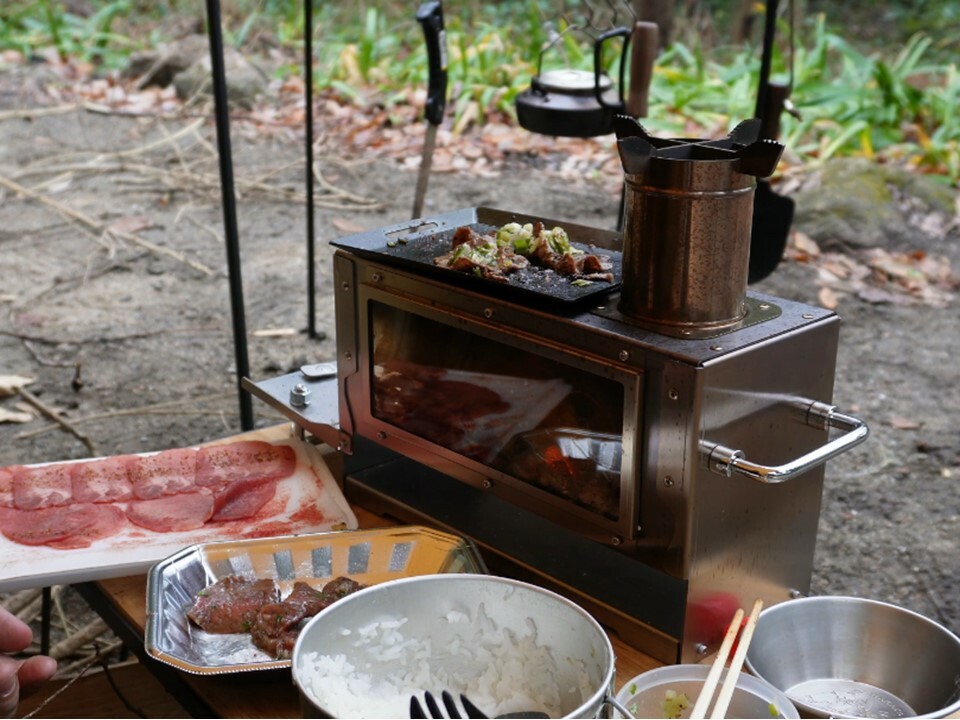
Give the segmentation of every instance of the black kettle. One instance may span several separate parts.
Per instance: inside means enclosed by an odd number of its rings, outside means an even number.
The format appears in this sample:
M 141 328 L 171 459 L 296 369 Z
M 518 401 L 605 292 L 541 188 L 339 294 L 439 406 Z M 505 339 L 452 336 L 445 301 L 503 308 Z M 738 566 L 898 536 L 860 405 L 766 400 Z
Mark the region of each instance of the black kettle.
M 625 113 L 625 102 L 623 93 L 625 65 L 631 30 L 622 26 L 602 33 L 594 42 L 594 72 L 572 69 L 563 69 L 540 72 L 531 81 L 531 86 L 516 97 L 517 122 L 526 130 L 545 135 L 569 137 L 594 137 L 612 133 L 614 116 Z M 604 43 L 616 37 L 624 38 L 619 71 L 619 85 L 615 87 L 609 76 L 602 71 L 602 51 Z

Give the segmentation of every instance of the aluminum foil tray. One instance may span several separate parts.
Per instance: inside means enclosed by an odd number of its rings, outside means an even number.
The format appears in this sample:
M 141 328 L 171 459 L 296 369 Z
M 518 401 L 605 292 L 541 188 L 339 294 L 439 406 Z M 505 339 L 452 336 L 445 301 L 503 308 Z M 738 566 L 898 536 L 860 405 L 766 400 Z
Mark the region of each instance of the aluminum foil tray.
M 228 575 L 275 579 L 283 597 L 289 593 L 295 581 L 303 581 L 319 588 L 335 577 L 345 575 L 363 584 L 369 585 L 410 576 L 443 573 L 487 573 L 486 566 L 473 543 L 463 538 L 418 526 L 408 526 L 370 530 L 342 531 L 248 540 L 205 543 L 185 548 L 154 565 L 148 574 L 145 643 L 147 654 L 160 661 L 192 674 L 222 674 L 290 667 L 290 660 L 277 660 L 255 647 L 247 634 L 209 634 L 191 623 L 186 616 L 200 591 Z

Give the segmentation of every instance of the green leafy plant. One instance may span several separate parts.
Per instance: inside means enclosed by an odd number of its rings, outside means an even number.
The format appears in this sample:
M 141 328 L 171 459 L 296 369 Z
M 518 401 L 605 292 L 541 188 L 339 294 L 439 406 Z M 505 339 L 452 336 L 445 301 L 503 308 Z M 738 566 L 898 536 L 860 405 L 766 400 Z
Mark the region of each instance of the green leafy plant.
M 793 162 L 821 162 L 838 154 L 896 158 L 960 184 L 960 77 L 955 59 L 956 37 L 938 41 L 919 31 L 898 44 L 875 50 L 859 36 L 854 43 L 832 28 L 825 15 L 811 17 L 798 34 L 791 74 L 789 58 L 779 47 L 773 58 L 772 78 L 793 83 L 791 97 L 799 115 L 782 117 L 781 137 Z M 449 64 L 450 106 L 455 129 L 486 121 L 491 115 L 512 116 L 516 97 L 539 71 L 560 67 L 593 70 L 593 35 L 571 25 L 570 3 L 559 0 L 504 0 L 498 3 L 465 0 L 445 7 Z M 416 6 L 398 0 L 362 1 L 355 3 L 314 3 L 313 40 L 316 88 L 332 90 L 356 105 L 411 103 L 411 89 L 425 87 L 428 71 L 422 31 L 414 17 Z M 705 46 L 694 33 L 680 33 L 690 44 L 675 42 L 661 53 L 656 64 L 645 123 L 652 131 L 715 137 L 754 113 L 760 57 L 756 46 Z M 57 0 L 9 0 L 0 6 L 0 48 L 14 48 L 26 55 L 53 47 L 62 56 L 118 67 L 136 43 L 114 32 L 116 19 L 147 13 L 161 16 L 197 11 L 182 0 L 115 0 L 102 5 L 87 19 L 68 14 Z M 302 71 L 303 5 L 282 0 L 239 0 L 225 9 L 225 37 L 241 48 L 266 31 L 287 50 L 291 60 L 280 72 L 288 74 Z M 921 0 L 910 5 L 945 28 L 960 10 L 954 1 Z M 617 77 L 620 47 L 613 41 L 604 45 L 603 68 Z M 878 22 L 906 21 L 905 5 L 891 0 Z M 844 21 L 837 13 L 851 8 L 832 9 L 834 23 Z
M 111 66 L 118 66 L 125 61 L 133 45 L 127 38 L 112 31 L 113 22 L 129 13 L 131 8 L 130 0 L 115 0 L 102 6 L 89 16 L 85 18 L 66 12 L 60 3 L 55 0 L 41 0 L 35 3 L 12 2 L 0 16 L 0 48 L 7 47 L 18 50 L 28 56 L 45 48 L 53 48 L 62 60 L 69 58 Z

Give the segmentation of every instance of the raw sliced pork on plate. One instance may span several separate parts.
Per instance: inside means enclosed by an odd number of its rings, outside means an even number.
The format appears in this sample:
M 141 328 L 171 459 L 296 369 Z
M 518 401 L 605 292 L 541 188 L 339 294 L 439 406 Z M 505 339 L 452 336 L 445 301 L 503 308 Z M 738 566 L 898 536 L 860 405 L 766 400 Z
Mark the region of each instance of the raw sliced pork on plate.
M 276 536 L 356 528 L 358 523 L 317 448 L 290 435 L 286 426 L 240 435 L 197 448 L 172 449 L 153 453 L 0 468 L 0 593 L 44 585 L 86 581 L 145 572 L 152 564 L 183 547 L 200 542 Z

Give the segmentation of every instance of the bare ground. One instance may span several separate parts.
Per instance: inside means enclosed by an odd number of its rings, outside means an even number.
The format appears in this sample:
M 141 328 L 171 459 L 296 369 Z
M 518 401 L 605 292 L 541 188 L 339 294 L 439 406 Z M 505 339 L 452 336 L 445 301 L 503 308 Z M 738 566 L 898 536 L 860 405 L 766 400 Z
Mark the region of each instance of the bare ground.
M 0 177 L 8 180 L 0 201 L 0 373 L 35 377 L 28 390 L 40 403 L 63 413 L 77 434 L 40 416 L 23 423 L 0 423 L 0 466 L 191 445 L 240 431 L 214 133 L 208 121 L 186 132 L 192 121 L 121 117 L 80 110 L 43 116 L 17 117 L 18 95 L 7 84 L 0 105 Z M 960 412 L 960 314 L 955 306 L 880 304 L 845 295 L 837 311 L 844 318 L 834 401 L 866 419 L 873 433 L 866 443 L 829 464 L 813 582 L 814 593 L 859 595 L 901 604 L 960 631 L 960 492 L 960 434 L 957 429 Z M 358 158 L 331 142 L 318 147 L 318 163 L 329 186 L 318 190 L 335 207 L 317 207 L 317 326 L 327 337 L 311 340 L 302 331 L 307 323 L 304 208 L 302 139 L 281 133 L 265 135 L 240 126 L 233 133 L 251 375 L 256 379 L 291 371 L 305 361 L 332 359 L 334 351 L 329 240 L 349 232 L 391 224 L 409 218 L 415 175 L 392 161 Z M 619 188 L 604 181 L 563 177 L 518 160 L 490 178 L 456 172 L 432 176 L 425 213 L 484 205 L 603 227 L 614 227 Z M 817 304 L 816 269 L 789 261 L 755 290 Z M 257 426 L 275 424 L 280 416 L 255 400 Z M 79 623 L 85 609 L 73 600 L 66 613 L 69 623 Z M 17 411 L 23 397 L 0 400 L 0 408 Z M 32 188 L 33 198 L 17 194 L 17 187 Z M 960 250 L 946 248 L 957 268 Z

